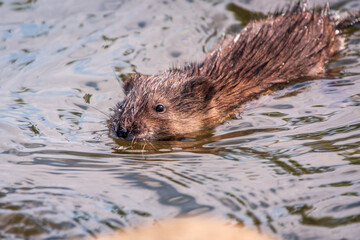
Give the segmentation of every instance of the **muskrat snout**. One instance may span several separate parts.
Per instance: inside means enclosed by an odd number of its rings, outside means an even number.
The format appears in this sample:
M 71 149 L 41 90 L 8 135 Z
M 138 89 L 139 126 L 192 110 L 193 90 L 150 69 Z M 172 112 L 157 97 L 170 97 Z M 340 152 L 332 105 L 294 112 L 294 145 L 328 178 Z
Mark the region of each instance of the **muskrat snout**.
M 134 140 L 139 136 L 136 135 L 139 135 L 138 130 L 138 128 L 134 125 L 128 125 L 121 121 L 115 120 L 110 123 L 110 136 L 113 138 L 117 139 L 121 139 L 129 141 L 133 141 Z
M 129 131 L 126 128 L 122 127 L 118 124 L 117 123 L 114 127 L 114 130 L 112 134 L 113 136 L 114 137 L 126 139 L 128 135 Z

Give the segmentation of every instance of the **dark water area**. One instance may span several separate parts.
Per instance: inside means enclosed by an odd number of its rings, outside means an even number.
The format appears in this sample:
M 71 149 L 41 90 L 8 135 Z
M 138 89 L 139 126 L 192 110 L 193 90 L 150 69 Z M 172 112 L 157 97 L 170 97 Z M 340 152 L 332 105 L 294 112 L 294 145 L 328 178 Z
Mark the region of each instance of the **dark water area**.
M 313 80 L 287 88 L 250 104 L 247 110 L 208 133 L 186 141 L 161 141 L 138 147 L 124 141 L 115 141 L 109 137 L 107 129 L 107 116 L 116 103 L 124 97 L 121 79 L 136 71 L 148 74 L 155 74 L 182 63 L 197 60 L 220 40 L 223 35 L 240 31 L 249 20 L 288 5 L 290 1 L 260 1 L 192 0 L 136 1 L 106 0 L 76 1 L 34 0 L 12 1 L 0 1 L 0 239 L 49 239 L 83 237 L 93 237 L 129 227 L 182 216 L 209 216 L 244 225 L 284 239 L 359 239 L 360 227 L 360 27 L 349 29 L 347 46 L 329 67 L 338 73 L 333 78 Z M 335 11 L 360 10 L 360 1 L 330 0 L 330 8 Z M 327 1 L 316 1 L 316 6 L 323 6 Z

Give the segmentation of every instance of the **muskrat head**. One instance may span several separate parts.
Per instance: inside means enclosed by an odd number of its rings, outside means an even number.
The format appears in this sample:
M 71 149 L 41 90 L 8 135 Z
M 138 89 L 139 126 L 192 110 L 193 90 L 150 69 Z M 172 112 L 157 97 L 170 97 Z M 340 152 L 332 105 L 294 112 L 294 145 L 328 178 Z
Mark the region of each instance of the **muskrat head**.
M 142 141 L 162 139 L 175 139 L 183 137 L 185 134 L 198 131 L 203 129 L 210 117 L 215 114 L 214 110 L 211 106 L 214 89 L 208 80 L 202 77 L 193 77 L 185 76 L 179 73 L 168 72 L 164 74 L 155 76 L 147 76 L 139 74 L 134 74 L 129 80 L 125 82 L 124 88 L 126 95 L 122 102 L 117 105 L 114 114 L 110 120 L 110 135 L 114 138 L 120 138 L 131 141 Z

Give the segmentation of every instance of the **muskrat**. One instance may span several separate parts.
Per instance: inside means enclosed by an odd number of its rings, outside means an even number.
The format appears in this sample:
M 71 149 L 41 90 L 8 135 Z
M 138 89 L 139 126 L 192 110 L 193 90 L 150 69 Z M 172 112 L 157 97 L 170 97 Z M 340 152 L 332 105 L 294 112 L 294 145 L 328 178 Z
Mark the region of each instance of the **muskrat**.
M 266 19 L 251 21 L 239 34 L 226 38 L 211 51 L 206 54 L 201 61 L 184 67 L 171 69 L 157 75 L 148 76 L 138 73 L 133 74 L 124 84 L 125 98 L 116 107 L 109 123 L 110 127 L 110 136 L 132 141 L 147 141 L 163 139 L 178 139 L 190 133 L 213 127 L 227 119 L 240 105 L 265 93 L 271 88 L 280 84 L 292 83 L 302 79 L 316 78 L 325 76 L 325 67 L 328 62 L 340 49 L 343 41 L 342 30 L 360 21 L 360 12 L 351 13 L 342 18 L 331 15 L 325 10 L 321 12 L 304 8 L 299 4 L 284 11 L 280 11 L 270 16 Z

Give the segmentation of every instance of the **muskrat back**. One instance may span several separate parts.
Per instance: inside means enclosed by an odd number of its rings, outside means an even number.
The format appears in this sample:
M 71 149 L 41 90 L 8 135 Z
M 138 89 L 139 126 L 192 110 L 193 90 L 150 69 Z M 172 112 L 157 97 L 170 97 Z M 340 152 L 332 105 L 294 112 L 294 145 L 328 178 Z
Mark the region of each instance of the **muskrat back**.
M 116 106 L 114 114 L 110 120 L 110 135 L 115 138 L 140 141 L 179 138 L 191 133 L 215 126 L 223 121 L 242 104 L 255 98 L 271 88 L 280 84 L 295 82 L 300 79 L 322 77 L 325 73 L 325 67 L 329 60 L 339 51 L 342 40 L 341 30 L 360 21 L 360 13 L 350 14 L 345 18 L 337 20 L 330 15 L 304 9 L 297 5 L 286 12 L 275 14 L 264 20 L 251 21 L 239 34 L 225 39 L 216 46 L 213 51 L 206 54 L 200 62 L 182 68 L 170 69 L 161 74 L 148 76 L 137 73 L 131 76 L 124 84 L 125 98 Z

